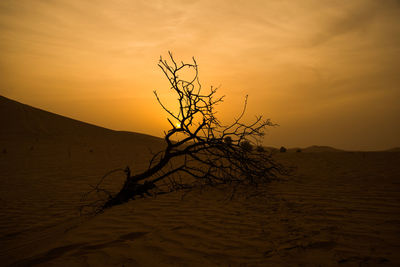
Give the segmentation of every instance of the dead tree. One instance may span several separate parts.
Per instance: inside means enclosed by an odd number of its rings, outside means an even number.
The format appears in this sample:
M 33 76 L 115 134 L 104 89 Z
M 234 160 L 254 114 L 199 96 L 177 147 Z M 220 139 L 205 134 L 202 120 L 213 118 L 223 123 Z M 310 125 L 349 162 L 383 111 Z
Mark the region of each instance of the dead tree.
M 224 100 L 224 96 L 219 97 L 216 95 L 218 88 L 213 87 L 207 92 L 203 92 L 198 75 L 198 66 L 194 57 L 192 63 L 176 62 L 171 52 L 169 52 L 169 60 L 164 60 L 161 56 L 158 64 L 169 82 L 171 92 L 177 96 L 178 109 L 172 110 L 163 103 L 155 90 L 154 93 L 158 102 L 169 117 L 168 121 L 172 127 L 165 134 L 166 149 L 154 155 L 150 161 L 148 169 L 141 173 L 131 175 L 130 171 L 125 171 L 127 175 L 122 189 L 115 195 L 108 194 L 108 198 L 102 206 L 100 210 L 124 203 L 140 195 L 147 194 L 149 190 L 160 184 L 167 184 L 170 191 L 185 188 L 191 188 L 196 185 L 243 184 L 255 185 L 268 182 L 284 169 L 272 159 L 270 154 L 262 149 L 252 149 L 260 146 L 260 141 L 264 134 L 266 127 L 275 126 L 269 119 L 264 120 L 262 116 L 257 116 L 252 123 L 246 124 L 242 121 L 247 107 L 247 96 L 246 96 L 243 109 L 237 118 L 229 125 L 224 125 L 217 119 L 215 107 Z M 189 80 L 180 77 L 189 73 L 193 74 Z M 100 190 L 98 185 L 94 190 Z

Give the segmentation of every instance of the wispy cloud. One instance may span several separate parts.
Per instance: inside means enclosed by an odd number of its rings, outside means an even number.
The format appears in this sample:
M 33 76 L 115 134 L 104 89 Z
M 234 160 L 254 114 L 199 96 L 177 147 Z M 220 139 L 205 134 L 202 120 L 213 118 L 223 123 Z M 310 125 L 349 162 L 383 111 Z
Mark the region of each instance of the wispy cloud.
M 326 1 L 312 0 L 293 1 L 237 0 L 156 0 L 102 0 L 92 1 L 70 0 L 21 0 L 17 1 L 1 0 L 0 5 L 0 93 L 4 92 L 20 98 L 43 100 L 58 97 L 62 99 L 89 99 L 94 95 L 105 100 L 107 95 L 142 96 L 148 91 L 150 100 L 152 89 L 163 87 L 162 76 L 155 73 L 157 57 L 172 49 L 178 57 L 189 58 L 194 55 L 200 63 L 202 78 L 210 79 L 207 83 L 222 84 L 224 92 L 239 103 L 241 99 L 235 94 L 249 93 L 251 98 L 258 104 L 253 108 L 254 112 L 275 114 L 287 124 L 306 120 L 317 114 L 323 115 L 336 113 L 336 121 L 346 115 L 355 118 L 364 118 L 363 114 L 369 114 L 368 105 L 375 106 L 379 113 L 392 121 L 399 117 L 392 111 L 400 109 L 392 100 L 400 97 L 400 77 L 398 73 L 400 66 L 400 0 L 381 0 Z M 369 128 L 368 122 L 362 122 L 359 127 Z M 348 145 L 355 141 L 349 136 Z M 233 112 L 233 108 L 226 109 Z

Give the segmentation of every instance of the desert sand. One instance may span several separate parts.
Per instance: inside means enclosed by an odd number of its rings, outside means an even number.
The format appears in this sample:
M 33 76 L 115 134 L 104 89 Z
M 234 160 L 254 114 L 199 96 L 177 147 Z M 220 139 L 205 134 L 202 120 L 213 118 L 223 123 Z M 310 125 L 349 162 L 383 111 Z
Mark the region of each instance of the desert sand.
M 396 150 L 384 152 L 349 152 L 320 147 L 304 148 L 301 153 L 291 152 L 275 154 L 278 161 L 294 168 L 293 174 L 251 192 L 244 190 L 230 199 L 230 189 L 221 187 L 196 189 L 188 193 L 178 192 L 135 200 L 112 208 L 94 217 L 79 216 L 80 197 L 109 170 L 130 166 L 133 172 L 145 169 L 152 152 L 163 148 L 163 140 L 143 134 L 113 131 L 80 122 L 37 109 L 0 97 L 0 261 L 3 266 L 260 266 L 400 266 L 400 152 Z M 107 179 L 108 187 L 118 189 L 124 179 L 123 174 L 116 174 Z

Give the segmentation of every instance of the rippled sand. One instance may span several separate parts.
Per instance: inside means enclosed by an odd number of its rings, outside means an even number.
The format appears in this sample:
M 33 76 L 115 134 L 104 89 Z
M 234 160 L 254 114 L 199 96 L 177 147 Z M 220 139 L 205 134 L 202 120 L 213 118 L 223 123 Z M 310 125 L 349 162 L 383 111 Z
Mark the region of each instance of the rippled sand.
M 196 189 L 189 193 L 179 192 L 151 198 L 139 199 L 111 209 L 93 218 L 79 216 L 78 208 L 81 195 L 90 189 L 89 184 L 95 184 L 102 175 L 111 169 L 129 166 L 135 171 L 145 168 L 150 155 L 149 148 L 154 151 L 163 147 L 160 140 L 142 135 L 101 130 L 80 125 L 70 133 L 56 134 L 46 128 L 49 119 L 45 116 L 39 120 L 49 133 L 45 135 L 35 128 L 23 134 L 25 127 L 13 135 L 2 129 L 0 140 L 0 261 L 4 266 L 135 266 L 362 266 L 400 266 L 400 152 L 347 152 L 279 153 L 276 158 L 281 162 L 296 169 L 292 176 L 257 189 L 255 196 L 250 197 L 253 192 L 240 190 L 231 201 L 229 188 L 210 188 Z M 125 178 L 117 173 L 108 180 L 110 186 L 118 187 Z

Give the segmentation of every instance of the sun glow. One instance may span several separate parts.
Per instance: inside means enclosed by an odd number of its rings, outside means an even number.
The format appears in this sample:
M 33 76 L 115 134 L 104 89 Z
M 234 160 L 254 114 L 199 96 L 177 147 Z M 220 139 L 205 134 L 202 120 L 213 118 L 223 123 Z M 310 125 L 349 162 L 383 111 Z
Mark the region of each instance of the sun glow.
M 178 62 L 182 60 L 189 63 L 193 55 L 200 66 L 200 81 L 207 93 L 209 85 L 221 85 L 221 95 L 227 95 L 226 104 L 219 107 L 221 120 L 229 121 L 241 110 L 244 96 L 249 95 L 248 117 L 261 114 L 280 124 L 269 132 L 266 143 L 279 147 L 283 144 L 294 147 L 323 144 L 351 150 L 366 149 L 376 150 L 399 146 L 399 99 L 400 39 L 400 8 L 398 0 L 376 1 L 372 0 L 330 1 L 307 0 L 299 1 L 233 1 L 167 1 L 117 1 L 100 0 L 94 1 L 67 0 L 45 1 L 4 1 L 0 2 L 0 95 L 66 116 L 112 129 L 139 132 L 164 137 L 163 129 L 196 127 L 201 121 L 179 125 L 177 119 L 170 117 L 171 123 L 165 119 L 166 114 L 154 99 L 152 91 L 157 88 L 161 97 L 174 108 L 176 96 L 169 91 L 170 85 L 156 64 L 160 56 L 168 57 L 167 52 L 171 50 Z M 183 73 L 183 80 L 192 75 L 192 71 Z

